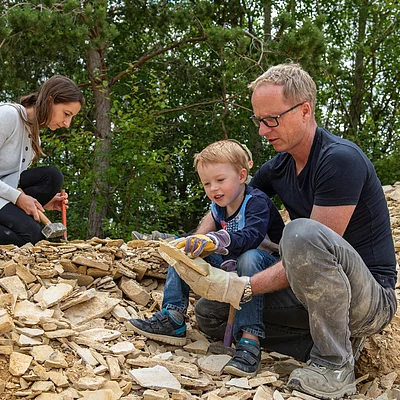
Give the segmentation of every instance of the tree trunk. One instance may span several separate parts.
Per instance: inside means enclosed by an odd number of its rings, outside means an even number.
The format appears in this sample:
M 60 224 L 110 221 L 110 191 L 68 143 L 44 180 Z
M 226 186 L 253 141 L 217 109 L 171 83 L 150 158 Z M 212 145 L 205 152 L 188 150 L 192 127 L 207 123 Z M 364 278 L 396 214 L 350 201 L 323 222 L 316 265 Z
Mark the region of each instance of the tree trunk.
M 109 158 L 111 151 L 111 140 L 109 135 L 111 128 L 110 110 L 111 106 L 109 88 L 107 80 L 106 70 L 104 56 L 104 50 L 100 49 L 94 49 L 89 51 L 88 62 L 88 69 L 90 80 L 94 95 L 95 111 L 95 133 L 97 138 L 94 156 L 93 168 L 94 176 L 92 191 L 92 199 L 90 205 L 88 221 L 88 238 L 96 236 L 103 237 L 103 223 L 107 214 L 109 194 L 109 184 L 106 177 L 106 173 L 110 165 Z
M 264 41 L 267 42 L 271 40 L 272 28 L 271 18 L 272 0 L 267 0 L 265 1 L 264 14 Z
M 356 138 L 358 133 L 362 111 L 362 102 L 364 94 L 364 46 L 366 33 L 367 13 L 367 7 L 361 3 L 359 13 L 357 45 L 355 60 L 353 83 L 354 90 L 352 94 L 349 110 L 350 118 L 350 135 Z

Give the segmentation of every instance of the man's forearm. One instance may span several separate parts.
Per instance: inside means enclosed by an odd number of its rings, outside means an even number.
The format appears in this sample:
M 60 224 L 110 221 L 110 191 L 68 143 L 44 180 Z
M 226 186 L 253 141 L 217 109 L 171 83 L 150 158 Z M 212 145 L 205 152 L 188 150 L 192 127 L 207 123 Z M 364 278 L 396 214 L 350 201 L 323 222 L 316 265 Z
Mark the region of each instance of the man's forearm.
M 252 289 L 253 294 L 269 293 L 284 289 L 290 286 L 283 266 L 281 260 L 278 263 L 262 271 L 251 277 L 250 281 Z

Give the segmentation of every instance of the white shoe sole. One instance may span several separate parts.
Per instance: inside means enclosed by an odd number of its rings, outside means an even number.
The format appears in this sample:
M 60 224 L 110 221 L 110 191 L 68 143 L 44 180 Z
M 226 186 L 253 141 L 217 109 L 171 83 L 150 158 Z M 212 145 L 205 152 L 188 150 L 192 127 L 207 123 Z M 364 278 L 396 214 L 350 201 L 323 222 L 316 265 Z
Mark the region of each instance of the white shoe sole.
M 129 331 L 134 331 L 134 332 L 143 336 L 150 339 L 169 344 L 177 346 L 183 346 L 185 345 L 187 340 L 186 337 L 181 338 L 177 337 L 162 335 L 150 333 L 142 330 L 138 328 L 133 325 L 128 321 L 126 321 L 125 326 Z

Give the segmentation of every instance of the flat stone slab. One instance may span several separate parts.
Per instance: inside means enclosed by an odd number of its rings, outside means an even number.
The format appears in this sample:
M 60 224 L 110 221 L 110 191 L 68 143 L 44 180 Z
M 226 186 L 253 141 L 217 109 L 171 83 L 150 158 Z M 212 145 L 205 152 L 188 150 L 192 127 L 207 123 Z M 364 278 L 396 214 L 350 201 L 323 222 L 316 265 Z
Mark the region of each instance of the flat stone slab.
M 172 261 L 179 261 L 183 263 L 197 272 L 201 275 L 206 276 L 207 274 L 206 270 L 204 265 L 208 263 L 199 257 L 194 258 L 190 258 L 187 254 L 184 253 L 183 249 L 178 249 L 174 246 L 164 242 L 160 243 L 159 252 L 162 257 L 171 265 L 173 265 L 176 263 Z
M 14 329 L 14 325 L 13 321 L 11 317 L 5 309 L 0 309 L 0 335 L 10 332 Z
M 50 356 L 54 351 L 54 349 L 49 345 L 40 345 L 33 347 L 30 353 L 35 360 L 36 361 L 40 363 L 46 362 L 44 361 L 50 357 Z
M 226 386 L 232 386 L 244 389 L 251 389 L 251 387 L 249 384 L 248 378 L 244 377 L 240 377 L 242 378 L 232 378 L 230 381 L 226 382 Z
M 224 367 L 230 360 L 232 357 L 228 355 L 212 355 L 199 360 L 199 366 L 201 370 L 212 375 L 219 375 Z
M 76 264 L 81 265 L 98 269 L 105 271 L 108 271 L 110 267 L 109 265 L 103 262 L 95 260 L 82 256 L 77 256 L 72 259 L 72 261 Z
M 34 337 L 39 336 L 44 334 L 44 330 L 43 329 L 33 328 L 16 328 L 16 331 L 21 334 L 23 334 L 30 337 Z
M 44 365 L 47 368 L 67 368 L 68 364 L 63 354 L 58 350 L 52 351 L 54 352 L 50 354 L 49 358 L 45 360 Z
M 172 392 L 176 392 L 181 389 L 181 385 L 177 379 L 163 366 L 155 366 L 151 368 L 146 368 L 130 370 L 129 373 L 132 377 L 140 386 L 155 390 L 164 389 L 164 388 Z
M 125 341 L 117 343 L 110 348 L 111 352 L 116 355 L 127 355 L 132 353 L 139 352 L 134 346 L 131 342 Z
M 105 342 L 117 339 L 122 335 L 120 331 L 110 329 L 94 328 L 95 329 L 91 329 L 80 332 L 79 336 L 82 337 L 86 337 L 92 340 L 103 342 Z
M 111 312 L 116 305 L 120 303 L 120 299 L 111 298 L 108 293 L 101 292 L 97 292 L 95 297 L 83 303 L 74 306 L 69 308 L 65 311 L 64 316 L 74 325 L 79 325 L 96 318 L 100 318 Z
M 42 288 L 34 297 L 34 299 L 39 305 L 42 309 L 46 309 L 56 304 L 65 298 L 73 291 L 73 287 L 71 285 L 64 283 L 60 283 L 50 287 L 46 289 Z
M 78 380 L 74 385 L 77 389 L 84 390 L 97 390 L 99 389 L 105 384 L 106 380 L 105 378 L 98 376 L 94 377 L 83 377 Z
M 127 278 L 123 276 L 120 281 L 119 287 L 125 294 L 129 298 L 139 304 L 146 306 L 150 300 L 151 296 L 147 291 L 134 280 Z
M 184 346 L 183 345 L 183 349 L 189 352 L 195 353 L 198 354 L 202 354 L 206 355 L 210 346 L 210 342 L 203 340 L 198 340 L 196 341 L 188 344 Z
M 10 357 L 9 368 L 9 372 L 14 376 L 22 376 L 28 369 L 33 359 L 34 358 L 30 356 L 22 353 L 17 352 L 13 352 Z
M 27 324 L 36 325 L 42 319 L 50 318 L 54 315 L 54 310 L 47 309 L 43 311 L 38 305 L 27 300 L 23 300 L 25 301 L 19 302 L 15 305 L 14 316 L 21 319 Z
M 14 276 L 5 277 L 0 279 L 0 287 L 1 287 L 7 292 L 12 294 L 16 297 L 21 300 L 23 300 L 27 299 L 27 292 L 24 284 L 18 276 L 14 275 Z

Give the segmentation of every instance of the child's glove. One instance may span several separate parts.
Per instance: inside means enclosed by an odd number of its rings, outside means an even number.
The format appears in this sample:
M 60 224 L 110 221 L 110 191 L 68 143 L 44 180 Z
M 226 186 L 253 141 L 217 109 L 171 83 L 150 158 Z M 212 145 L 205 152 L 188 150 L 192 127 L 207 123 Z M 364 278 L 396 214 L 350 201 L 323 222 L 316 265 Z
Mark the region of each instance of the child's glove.
M 160 255 L 175 269 L 178 274 L 190 287 L 195 293 L 207 299 L 222 302 L 229 303 L 235 308 L 239 310 L 241 301 L 245 288 L 249 281 L 249 277 L 246 276 L 240 277 L 234 272 L 227 272 L 219 268 L 213 267 L 201 258 L 195 258 L 193 261 L 206 273 L 206 277 L 182 262 L 171 257 L 159 248 Z
M 236 272 L 237 262 L 236 260 L 230 259 L 231 260 L 227 260 L 221 263 L 220 268 L 227 272 Z
M 204 257 L 214 252 L 218 254 L 226 255 L 229 253 L 227 249 L 231 242 L 229 233 L 224 230 L 219 230 L 219 231 L 206 234 L 207 235 L 199 234 L 193 235 L 186 238 L 185 245 L 182 241 L 175 246 L 179 249 L 184 247 L 185 253 L 189 254 L 193 257 Z

